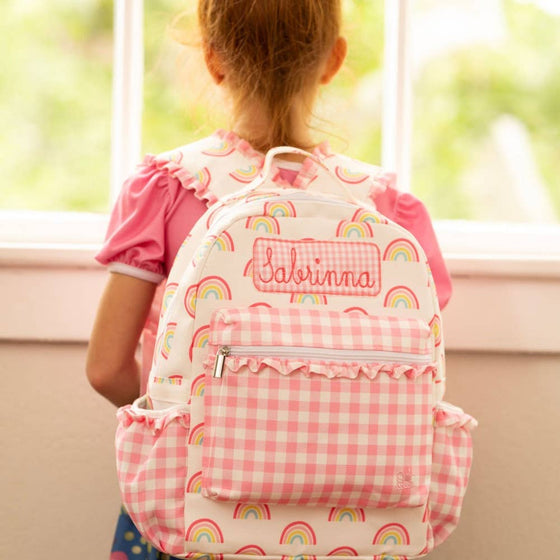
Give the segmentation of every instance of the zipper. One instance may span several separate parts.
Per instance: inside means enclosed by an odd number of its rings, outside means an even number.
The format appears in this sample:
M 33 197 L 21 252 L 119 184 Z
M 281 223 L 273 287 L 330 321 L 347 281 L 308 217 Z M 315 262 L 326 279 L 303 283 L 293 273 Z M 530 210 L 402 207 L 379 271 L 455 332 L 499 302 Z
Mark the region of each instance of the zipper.
M 222 378 L 226 356 L 264 356 L 286 358 L 298 358 L 334 361 L 369 362 L 380 362 L 410 364 L 430 364 L 433 356 L 401 352 L 362 350 L 348 350 L 326 349 L 307 347 L 248 346 L 221 346 L 217 352 L 213 372 L 213 378 Z

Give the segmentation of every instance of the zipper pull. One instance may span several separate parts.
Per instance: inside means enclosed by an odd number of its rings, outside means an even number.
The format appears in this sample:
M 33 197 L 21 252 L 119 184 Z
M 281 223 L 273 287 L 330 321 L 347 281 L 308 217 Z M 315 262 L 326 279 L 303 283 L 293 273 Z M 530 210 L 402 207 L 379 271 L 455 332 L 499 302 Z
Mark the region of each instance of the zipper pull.
M 217 353 L 215 362 L 214 366 L 213 375 L 214 378 L 221 378 L 223 371 L 225 359 L 230 353 L 230 348 L 227 346 L 223 346 L 219 348 Z

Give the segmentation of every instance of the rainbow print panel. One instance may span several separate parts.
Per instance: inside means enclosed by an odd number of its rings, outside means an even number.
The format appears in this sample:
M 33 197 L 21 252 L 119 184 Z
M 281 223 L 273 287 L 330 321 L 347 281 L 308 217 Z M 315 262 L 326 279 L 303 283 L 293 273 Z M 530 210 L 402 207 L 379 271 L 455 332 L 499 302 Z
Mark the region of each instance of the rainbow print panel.
M 307 294 L 299 293 L 297 294 L 292 294 L 290 301 L 290 303 L 304 304 L 321 305 L 327 305 L 327 296 L 320 294 Z
M 202 152 L 203 154 L 214 157 L 225 157 L 229 155 L 234 152 L 235 146 L 231 143 L 224 139 L 225 140 L 218 141 L 212 146 L 206 150 Z
M 193 337 L 189 351 L 189 357 L 192 363 L 193 357 L 193 352 L 194 348 L 203 348 L 207 346 L 209 339 L 209 325 L 203 325 L 195 332 Z
M 177 292 L 178 284 L 173 282 L 174 283 L 167 283 L 162 300 L 161 315 L 163 315 L 169 307 L 171 301 L 174 296 Z
M 336 232 L 336 237 L 347 238 L 372 238 L 374 235 L 371 225 L 367 221 L 359 222 L 348 220 L 343 220 L 338 224 Z
M 389 523 L 380 528 L 375 535 L 372 544 L 408 545 L 410 544 L 410 540 L 409 533 L 403 525 L 398 523 Z
M 419 257 L 417 249 L 411 241 L 402 237 L 391 242 L 387 247 L 384 254 L 383 260 L 388 261 L 417 262 L 419 262 Z
M 186 534 L 186 541 L 191 542 L 223 543 L 224 541 L 222 531 L 216 522 L 208 518 L 205 518 L 194 521 L 188 528 Z
M 315 533 L 312 528 L 308 523 L 301 521 L 296 521 L 286 526 L 281 535 L 280 540 L 280 544 L 290 544 L 311 545 L 315 545 L 317 541 Z
M 227 231 L 223 231 L 220 235 L 214 242 L 214 247 L 221 251 L 233 251 L 235 250 L 233 238 L 231 236 Z
M 191 476 L 189 480 L 186 487 L 186 493 L 201 493 L 202 483 L 202 472 L 200 471 Z
M 296 217 L 296 211 L 295 207 L 292 202 L 288 201 L 267 201 L 264 206 L 264 214 L 268 216 L 277 217 Z
M 249 165 L 246 167 L 237 169 L 233 172 L 229 174 L 233 179 L 241 183 L 250 183 L 257 176 L 259 172 L 259 168 L 254 165 Z
M 369 178 L 369 174 L 366 173 L 353 171 L 348 168 L 340 166 L 335 167 L 335 173 L 338 178 L 346 183 L 353 184 L 359 184 L 363 182 Z
M 271 515 L 269 506 L 265 504 L 252 504 L 238 503 L 234 511 L 233 518 L 236 519 L 246 519 L 267 520 L 271 520 Z
M 336 507 L 331 509 L 328 520 L 331 522 L 340 522 L 344 521 L 353 522 L 365 522 L 365 514 L 363 508 Z
M 419 303 L 416 296 L 412 290 L 404 286 L 397 286 L 388 291 L 384 301 L 384 307 L 398 309 L 396 308 L 409 309 L 419 309 Z
M 162 342 L 161 349 L 161 355 L 164 359 L 168 359 L 176 329 L 178 323 L 174 322 L 172 323 L 168 323 L 165 329 Z
M 248 277 L 252 278 L 253 276 L 253 259 L 250 259 L 247 263 L 244 269 L 243 274 L 244 277 Z
M 326 555 L 329 556 L 343 556 L 347 557 L 358 556 L 358 552 L 353 548 L 348 546 L 342 546 L 344 547 L 339 547 L 333 550 Z
M 256 545 L 247 545 L 247 546 L 241 548 L 241 549 L 237 550 L 235 554 L 247 555 L 254 556 L 266 556 L 266 552 L 260 547 Z
M 200 185 L 200 190 L 203 191 L 207 189 L 212 179 L 211 174 L 208 168 L 204 166 L 204 168 L 197 172 L 194 176 Z
M 361 208 L 356 211 L 352 217 L 351 221 L 356 222 L 365 222 L 371 224 L 369 225 L 386 224 L 388 220 L 381 215 L 365 209 Z
M 217 237 L 213 235 L 208 235 L 200 245 L 198 249 L 193 258 L 192 263 L 193 267 L 196 267 L 201 260 L 206 255 L 207 251 L 211 248 L 215 241 L 216 241 Z
M 257 232 L 271 234 L 280 234 L 280 228 L 278 220 L 274 217 L 270 216 L 253 216 L 246 219 L 246 228 Z
M 204 423 L 199 423 L 189 432 L 188 445 L 202 445 L 204 440 Z
M 218 300 L 231 300 L 231 291 L 226 281 L 222 278 L 218 276 L 207 276 L 199 282 L 196 295 L 197 299 L 207 299 L 212 298 Z
M 194 379 L 191 385 L 191 397 L 203 397 L 205 389 L 205 375 L 201 374 Z
M 350 307 L 344 310 L 344 313 L 359 315 L 363 315 L 368 316 L 368 312 L 363 308 L 356 306 L 352 307 Z
M 434 338 L 434 342 L 436 347 L 441 345 L 442 339 L 442 328 L 440 315 L 435 314 L 429 324 L 431 328 Z
M 199 285 L 195 284 L 188 287 L 185 294 L 184 303 L 185 310 L 187 311 L 188 315 L 195 318 L 197 291 Z

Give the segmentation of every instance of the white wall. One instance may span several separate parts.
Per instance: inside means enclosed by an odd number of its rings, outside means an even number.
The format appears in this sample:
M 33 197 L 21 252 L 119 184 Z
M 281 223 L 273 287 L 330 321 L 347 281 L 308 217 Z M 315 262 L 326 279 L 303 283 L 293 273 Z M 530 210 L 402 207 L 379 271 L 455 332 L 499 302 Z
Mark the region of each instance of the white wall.
M 107 559 L 119 505 L 113 457 L 114 408 L 92 392 L 84 377 L 85 344 L 16 343 L 0 343 L 0 394 L 4 399 L 0 420 L 2 459 L 0 463 L 0 490 L 2 497 L 0 512 L 0 558 L 26 560 L 49 557 L 100 560 Z M 560 461 L 560 415 L 557 408 L 560 391 L 560 355 L 454 353 L 448 355 L 448 384 L 447 399 L 477 417 L 481 425 L 474 433 L 475 457 L 471 481 L 460 526 L 447 542 L 430 557 L 436 560 L 556 558 L 560 551 L 560 533 L 557 520 L 560 494 L 557 472 Z

